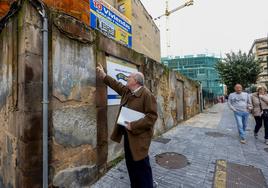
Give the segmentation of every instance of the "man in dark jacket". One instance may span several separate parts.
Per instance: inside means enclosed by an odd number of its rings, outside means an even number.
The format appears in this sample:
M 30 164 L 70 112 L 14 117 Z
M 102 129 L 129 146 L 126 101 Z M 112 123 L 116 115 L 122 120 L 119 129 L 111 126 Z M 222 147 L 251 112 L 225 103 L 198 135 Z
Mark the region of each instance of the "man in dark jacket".
M 132 122 L 128 122 L 126 127 L 115 124 L 111 139 L 116 142 L 120 143 L 123 135 L 124 135 L 124 145 L 126 164 L 128 171 L 132 188 L 153 188 L 153 183 L 152 172 L 149 160 L 148 153 L 149 148 L 153 134 L 153 128 L 158 116 L 157 115 L 157 104 L 155 98 L 152 94 L 144 85 L 144 78 L 143 74 L 139 72 L 133 73 L 128 76 L 127 85 L 125 86 L 111 77 L 107 75 L 104 71 L 103 67 L 99 64 L 97 68 L 97 72 L 100 78 L 102 78 L 105 84 L 110 87 L 118 93 L 121 96 L 120 111 L 122 106 L 124 106 L 133 110 L 141 112 L 145 114 L 145 117 L 138 120 Z

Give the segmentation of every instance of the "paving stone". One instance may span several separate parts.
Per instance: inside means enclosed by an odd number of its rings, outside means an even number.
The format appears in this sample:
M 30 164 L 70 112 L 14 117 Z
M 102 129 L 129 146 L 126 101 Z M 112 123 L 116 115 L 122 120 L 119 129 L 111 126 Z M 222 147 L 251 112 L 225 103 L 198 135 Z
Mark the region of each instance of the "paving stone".
M 237 164 L 254 166 L 261 169 L 266 180 L 268 180 L 268 157 L 267 152 L 264 151 L 264 148 L 268 148 L 264 143 L 264 138 L 255 139 L 252 132 L 253 128 L 255 124 L 253 118 L 250 118 L 249 124 L 249 128 L 251 131 L 247 131 L 247 143 L 243 145 L 240 143 L 233 113 L 229 110 L 226 104 L 219 104 L 214 106 L 211 111 L 216 112 L 211 120 L 214 123 L 210 123 L 209 128 L 206 123 L 209 121 L 212 114 L 208 113 L 207 114 L 203 113 L 181 124 L 161 136 L 164 138 L 171 139 L 168 143 L 164 144 L 157 142 L 152 142 L 150 149 L 150 158 L 154 179 L 158 184 L 158 188 L 180 188 L 178 187 L 186 188 L 211 188 L 213 183 L 216 160 L 221 159 Z M 129 187 L 129 180 L 124 160 L 117 165 L 121 167 L 119 171 L 117 167 L 111 170 L 96 183 L 93 188 L 119 187 L 120 188 Z M 155 155 L 159 154 L 164 152 L 175 152 L 186 156 L 190 163 L 191 164 L 185 167 L 185 168 L 173 170 L 162 168 L 155 161 Z M 223 137 L 214 138 L 205 134 L 207 132 L 217 132 L 226 135 Z M 261 130 L 260 135 L 263 135 L 263 130 Z M 123 179 L 119 178 L 124 175 Z

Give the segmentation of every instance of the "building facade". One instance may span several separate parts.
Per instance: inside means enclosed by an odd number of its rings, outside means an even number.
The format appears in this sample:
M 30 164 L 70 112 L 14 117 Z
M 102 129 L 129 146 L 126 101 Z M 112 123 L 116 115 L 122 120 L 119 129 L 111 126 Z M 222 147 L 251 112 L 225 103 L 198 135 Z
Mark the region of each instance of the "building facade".
M 96 0 L 96 2 L 102 2 L 107 3 L 113 8 L 117 10 L 127 18 L 131 22 L 132 30 L 132 42 L 131 40 L 132 49 L 149 57 L 153 59 L 158 62 L 160 62 L 160 31 L 154 22 L 152 18 L 143 5 L 140 0 Z M 90 25 L 90 3 L 94 0 L 83 0 L 79 1 L 73 0 L 41 0 L 51 9 L 69 14 L 82 21 L 87 25 Z M 9 9 L 13 2 L 19 2 L 23 0 L 0 0 L 0 18 L 6 15 Z M 111 24 L 107 24 L 106 27 L 109 25 Z
M 215 97 L 224 95 L 224 90 L 223 85 L 220 81 L 219 76 L 216 70 L 215 69 L 215 64 L 221 59 L 217 57 L 200 54 L 200 55 L 193 56 L 195 55 L 190 55 L 181 57 L 177 56 L 174 58 L 162 58 L 162 63 L 170 68 L 170 69 L 175 70 L 190 78 L 194 80 L 200 81 L 202 84 L 203 94 L 207 95 L 211 95 Z
M 253 54 L 255 56 L 256 60 L 258 60 L 262 68 L 262 72 L 260 74 L 258 78 L 257 83 L 263 83 L 268 84 L 268 71 L 267 67 L 268 63 L 268 38 L 259 38 L 261 39 L 256 39 L 253 43 L 251 49 L 250 48 L 249 54 Z
M 145 74 L 145 86 L 152 91 L 157 100 L 158 118 L 155 124 L 154 134 L 159 135 L 178 125 L 179 121 L 186 120 L 200 112 L 200 99 L 201 89 L 199 83 L 189 79 L 175 71 L 169 71 L 159 62 L 120 43 L 89 27 L 86 23 L 87 18 L 83 12 L 75 11 L 81 8 L 84 1 L 78 1 L 70 7 L 64 4 L 73 1 L 53 1 L 62 3 L 54 4 L 70 10 L 69 15 L 64 12 L 48 7 L 43 10 L 47 13 L 48 25 L 47 29 L 43 29 L 46 24 L 45 19 L 41 17 L 40 10 L 45 6 L 38 0 L 21 0 L 7 13 L 7 17 L 0 18 L 0 188 L 10 187 L 19 188 L 27 188 L 42 187 L 42 170 L 48 170 L 48 179 L 49 187 L 88 187 L 105 173 L 118 157 L 122 156 L 123 144 L 113 143 L 110 139 L 120 104 L 109 105 L 109 91 L 103 81 L 96 76 L 96 65 L 100 62 L 109 74 L 111 71 L 119 73 L 129 71 L 129 67 L 134 67 Z M 43 144 L 49 148 L 47 161 L 43 160 Z M 43 100 L 43 86 L 48 86 L 48 100 Z M 48 119 L 43 114 L 43 107 L 48 104 Z M 43 120 L 47 120 L 49 129 L 43 128 Z M 43 139 L 44 131 L 48 131 L 48 140 Z M 47 31 L 48 44 L 42 35 Z M 48 73 L 48 84 L 42 77 Z M 47 56 L 43 54 L 43 49 L 47 49 Z M 122 69 L 118 69 L 114 64 L 121 65 Z M 47 162 L 48 168 L 42 166 Z M 46 60 L 48 65 L 44 67 Z

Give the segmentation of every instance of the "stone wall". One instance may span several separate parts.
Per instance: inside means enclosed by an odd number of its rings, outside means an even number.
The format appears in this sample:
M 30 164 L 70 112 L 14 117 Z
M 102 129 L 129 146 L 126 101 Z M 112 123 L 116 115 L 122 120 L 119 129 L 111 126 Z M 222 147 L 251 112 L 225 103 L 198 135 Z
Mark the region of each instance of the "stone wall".
M 51 55 L 52 95 L 51 99 L 52 125 L 52 141 L 50 145 L 52 149 L 51 158 L 51 168 L 53 172 L 52 177 L 54 186 L 65 187 L 72 185 L 72 187 L 80 187 L 85 186 L 92 182 L 96 176 L 96 153 L 97 137 L 96 114 L 96 104 L 95 100 L 96 90 L 96 75 L 95 71 L 96 63 L 93 46 L 87 43 L 83 43 L 78 40 L 73 40 L 60 32 L 58 26 L 64 26 L 69 25 L 69 29 L 64 32 L 72 32 L 71 26 L 75 27 L 75 23 L 69 23 L 62 15 L 61 17 L 53 16 L 53 21 L 57 22 L 57 26 L 52 23 L 51 44 L 50 51 Z M 77 176 L 81 176 L 79 180 L 76 179 Z
M 16 123 L 14 111 L 16 110 L 17 101 L 16 96 L 16 88 L 13 88 L 13 81 L 15 70 L 15 66 L 13 63 L 15 57 L 17 57 L 17 53 L 12 50 L 17 46 L 16 39 L 16 34 L 17 24 L 16 20 L 11 20 L 13 21 L 8 22 L 5 28 L 0 34 L 0 97 L 0 187 L 9 186 L 13 186 L 15 183 L 15 178 L 16 174 L 15 171 L 15 167 L 17 152 L 17 127 L 12 125 Z
M 49 11 L 49 177 L 50 185 L 61 187 L 79 187 L 88 186 L 98 178 L 101 174 L 105 173 L 110 162 L 122 155 L 122 144 L 117 144 L 109 140 L 119 106 L 107 106 L 107 88 L 101 80 L 96 77 L 95 69 L 97 61 L 106 67 L 106 57 L 111 56 L 121 59 L 138 66 L 140 71 L 144 72 L 147 86 L 157 97 L 159 117 L 155 126 L 155 135 L 158 135 L 175 126 L 180 122 L 193 116 L 199 112 L 199 85 L 195 82 L 188 79 L 174 72 L 170 72 L 161 64 L 133 50 L 123 46 L 97 32 L 92 30 L 79 20 L 65 14 Z M 42 42 L 41 19 L 36 10 L 29 2 L 25 1 L 19 13 L 10 18 L 5 27 L 0 33 L 0 88 L 0 175 L 0 187 L 41 187 L 42 182 Z
M 33 187 L 40 186 L 42 182 L 42 126 L 41 121 L 42 115 L 42 107 L 41 103 L 42 97 L 42 85 L 41 81 L 42 71 L 42 45 L 41 24 L 36 10 L 31 6 L 25 4 L 21 9 L 19 13 L 15 15 L 12 19 L 9 19 L 0 35 L 0 63 L 1 69 L 0 73 L 1 83 L 0 130 L 0 143 L 0 187 Z
M 188 119 L 199 113 L 201 111 L 200 106 L 200 98 L 199 100 L 200 92 L 200 85 L 194 81 L 191 80 L 176 72 L 168 70 L 166 67 L 161 64 L 148 60 L 145 62 L 144 75 L 145 73 L 146 83 L 147 87 L 151 89 L 155 95 L 157 99 L 158 109 L 158 113 L 159 117 L 155 125 L 155 136 L 163 133 L 175 126 L 180 122 Z

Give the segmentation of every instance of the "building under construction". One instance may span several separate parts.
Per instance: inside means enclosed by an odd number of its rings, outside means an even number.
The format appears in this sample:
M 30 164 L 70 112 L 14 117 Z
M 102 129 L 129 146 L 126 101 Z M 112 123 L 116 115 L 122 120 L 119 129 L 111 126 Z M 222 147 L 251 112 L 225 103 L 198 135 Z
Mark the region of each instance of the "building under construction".
M 213 98 L 215 97 L 224 95 L 224 90 L 223 85 L 220 81 L 217 71 L 215 69 L 215 65 L 220 59 L 220 58 L 213 56 L 209 56 L 204 54 L 200 54 L 195 56 L 194 55 L 182 56 L 176 56 L 173 58 L 168 57 L 162 58 L 162 63 L 169 67 L 171 69 L 176 70 L 186 76 L 194 80 L 200 81 L 202 83 L 203 95 L 205 97 Z
M 144 7 L 140 0 L 18 0 L 0 0 L 0 188 L 73 187 L 89 187 L 103 175 L 114 164 L 123 156 L 123 144 L 117 144 L 110 139 L 120 106 L 119 96 L 113 91 L 108 89 L 101 79 L 96 76 L 96 64 L 101 64 L 112 77 L 125 84 L 120 78 L 121 74 L 127 76 L 133 72 L 139 71 L 145 74 L 145 86 L 152 91 L 157 100 L 158 106 L 158 119 L 154 127 L 154 134 L 159 135 L 178 125 L 178 122 L 189 119 L 200 112 L 200 97 L 201 91 L 200 84 L 183 76 L 175 71 L 165 71 L 165 67 L 160 62 L 160 32 L 149 14 Z
M 256 60 L 258 60 L 262 69 L 262 71 L 259 75 L 258 78 L 257 83 L 261 83 L 268 84 L 268 75 L 267 71 L 268 57 L 268 37 L 264 38 L 256 39 L 253 43 L 251 48 L 249 52 L 249 54 L 253 54 L 254 55 Z

